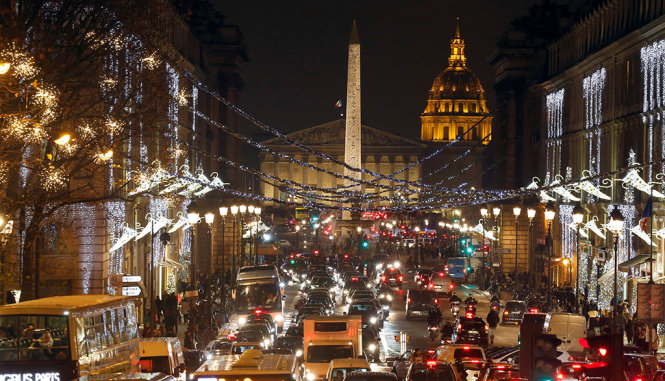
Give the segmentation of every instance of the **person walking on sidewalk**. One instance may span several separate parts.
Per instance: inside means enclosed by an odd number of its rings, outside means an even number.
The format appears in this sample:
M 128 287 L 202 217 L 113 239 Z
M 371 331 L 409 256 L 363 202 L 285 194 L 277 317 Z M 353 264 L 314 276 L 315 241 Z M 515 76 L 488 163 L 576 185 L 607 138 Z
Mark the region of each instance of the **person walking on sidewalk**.
M 487 316 L 487 321 L 489 328 L 490 344 L 493 344 L 495 330 L 499 322 L 499 316 L 498 311 L 492 308 L 490 308 L 490 310 Z

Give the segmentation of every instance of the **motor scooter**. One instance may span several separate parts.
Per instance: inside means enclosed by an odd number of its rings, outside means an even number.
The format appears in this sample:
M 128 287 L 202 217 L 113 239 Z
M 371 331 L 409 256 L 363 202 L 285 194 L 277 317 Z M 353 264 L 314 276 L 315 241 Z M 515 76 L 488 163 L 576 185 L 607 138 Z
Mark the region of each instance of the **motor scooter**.
M 457 317 L 459 314 L 460 307 L 460 303 L 459 301 L 455 301 L 451 303 L 451 314 L 455 317 Z

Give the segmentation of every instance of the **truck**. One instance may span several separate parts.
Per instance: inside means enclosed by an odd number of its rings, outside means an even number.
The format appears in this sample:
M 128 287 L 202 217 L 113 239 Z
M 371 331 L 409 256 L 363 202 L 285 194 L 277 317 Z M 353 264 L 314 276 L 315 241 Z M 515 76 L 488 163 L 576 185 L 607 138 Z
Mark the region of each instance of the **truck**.
M 242 267 L 238 272 L 236 278 L 236 284 L 233 293 L 237 318 L 239 325 L 244 325 L 249 315 L 261 311 L 261 313 L 269 313 L 276 324 L 278 332 L 281 332 L 283 325 L 284 299 L 285 299 L 284 288 L 284 284 L 280 279 L 277 268 L 273 265 L 261 265 Z
M 321 380 L 325 379 L 330 361 L 334 359 L 345 358 L 365 358 L 362 343 L 362 317 L 358 315 L 349 315 L 341 316 L 313 316 L 305 319 L 303 330 L 304 338 L 305 380 L 310 381 Z

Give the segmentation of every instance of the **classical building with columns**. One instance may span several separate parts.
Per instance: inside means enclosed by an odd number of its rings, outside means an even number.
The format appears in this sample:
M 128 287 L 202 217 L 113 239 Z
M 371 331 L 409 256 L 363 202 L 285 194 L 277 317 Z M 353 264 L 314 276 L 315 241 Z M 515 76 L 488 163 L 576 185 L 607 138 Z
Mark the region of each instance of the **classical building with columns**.
M 371 171 L 387 175 L 394 173 L 419 160 L 424 152 L 425 144 L 402 137 L 362 124 L 361 136 L 362 146 L 362 168 Z M 302 166 L 287 159 L 262 152 L 260 155 L 261 171 L 279 178 L 294 181 L 302 184 L 327 188 L 344 187 L 344 179 L 327 173 Z M 321 152 L 344 163 L 345 119 L 340 119 L 312 127 L 287 135 L 288 137 L 309 147 L 316 152 Z M 318 157 L 304 153 L 302 149 L 289 144 L 280 138 L 274 138 L 263 142 L 270 149 L 334 173 L 343 174 L 344 170 L 342 166 Z M 261 195 L 277 200 L 299 202 L 293 195 L 281 189 L 282 184 L 275 180 L 272 184 L 261 183 Z M 417 181 L 421 175 L 420 163 L 394 176 L 397 180 Z M 380 187 L 373 187 L 362 184 L 361 193 L 366 194 L 380 191 Z M 370 207 L 388 205 L 386 200 L 367 206 Z M 375 180 L 373 176 L 362 173 L 362 180 Z M 378 184 L 394 186 L 393 182 L 383 179 Z M 386 196 L 395 197 L 399 196 L 392 188 Z M 417 198 L 416 194 L 412 193 L 406 197 Z M 326 201 L 330 206 L 337 204 L 333 202 Z

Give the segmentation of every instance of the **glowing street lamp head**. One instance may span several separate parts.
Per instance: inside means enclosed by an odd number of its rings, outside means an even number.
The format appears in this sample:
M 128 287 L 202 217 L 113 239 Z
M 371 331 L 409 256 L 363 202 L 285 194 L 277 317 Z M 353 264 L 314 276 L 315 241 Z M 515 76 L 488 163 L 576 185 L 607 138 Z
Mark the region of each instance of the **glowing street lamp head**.
M 220 207 L 219 210 L 221 216 L 224 217 L 228 215 L 229 208 L 227 207 Z
M 239 207 L 239 211 L 241 214 L 245 214 L 247 211 L 247 206 L 245 205 L 240 205 Z
M 190 212 L 187 214 L 188 222 L 193 225 L 194 225 L 198 223 L 199 221 L 199 213 L 197 212 Z
M 237 215 L 239 210 L 239 207 L 235 205 L 234 205 L 230 207 L 231 213 L 233 215 Z
M 214 213 L 206 213 L 205 216 L 205 220 L 207 224 L 212 224 L 214 221 L 214 217 L 215 217 Z
M 256 207 L 255 209 L 254 207 L 254 211 L 257 216 L 261 214 L 262 208 L 260 207 Z
M 498 217 L 501 212 L 501 211 L 500 207 L 493 207 L 492 212 L 495 217 L 496 217 L 497 215 Z
M 545 217 L 548 222 L 550 222 L 553 220 L 554 220 L 556 212 L 555 213 L 554 205 L 550 203 L 548 203 L 545 210 Z
M 0 64 L 0 75 L 2 75 L 6 74 L 9 70 L 11 66 L 11 64 L 7 62 L 3 62 L 1 63 Z
M 71 139 L 71 135 L 68 133 L 64 133 L 57 139 L 53 141 L 58 145 L 63 146 L 67 144 Z
M 489 212 L 487 207 L 482 207 L 480 210 L 481 216 L 485 217 L 487 216 Z
M 520 206 L 517 206 L 513 207 L 513 212 L 515 217 L 519 217 L 521 213 L 521 208 Z
M 609 229 L 616 235 L 618 235 L 621 230 L 622 230 L 624 222 L 624 218 L 620 211 L 619 210 L 616 206 L 610 214 Z
M 527 215 L 529 219 L 533 219 L 534 218 L 536 214 L 536 210 L 532 208 L 528 208 L 527 211 Z
M 254 214 L 254 209 L 255 209 L 254 205 L 249 205 L 247 208 L 248 213 L 250 214 Z
M 578 225 L 582 223 L 584 219 L 584 210 L 580 205 L 576 205 L 573 210 L 572 213 L 573 222 Z

